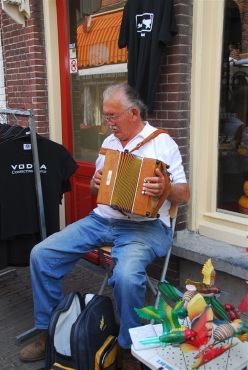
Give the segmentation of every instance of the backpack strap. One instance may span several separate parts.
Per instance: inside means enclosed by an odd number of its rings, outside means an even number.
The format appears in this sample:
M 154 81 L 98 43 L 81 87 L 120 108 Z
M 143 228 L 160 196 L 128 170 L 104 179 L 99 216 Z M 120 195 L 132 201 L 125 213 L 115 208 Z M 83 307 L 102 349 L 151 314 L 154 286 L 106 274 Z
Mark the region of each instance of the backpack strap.
M 163 133 L 167 134 L 169 133 L 165 130 L 161 129 L 158 129 L 153 132 L 147 137 L 142 141 L 135 146 L 132 150 L 128 151 L 130 153 L 138 149 L 145 144 L 154 138 Z M 99 153 L 99 154 L 106 155 L 107 150 L 112 150 L 107 148 L 101 147 Z

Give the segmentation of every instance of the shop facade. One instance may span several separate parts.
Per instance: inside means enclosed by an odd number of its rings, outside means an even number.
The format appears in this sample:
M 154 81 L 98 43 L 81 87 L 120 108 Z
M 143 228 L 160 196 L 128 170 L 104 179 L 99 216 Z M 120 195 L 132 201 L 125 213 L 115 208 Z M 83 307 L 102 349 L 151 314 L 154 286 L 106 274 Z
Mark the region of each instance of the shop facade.
M 217 271 L 228 284 L 241 286 L 239 294 L 235 293 L 237 301 L 245 293 L 247 274 L 247 260 L 243 258 L 248 238 L 248 215 L 241 211 L 239 201 L 243 195 L 243 185 L 247 177 L 248 144 L 245 140 L 247 120 L 247 96 L 245 92 L 248 85 L 248 4 L 241 0 L 221 0 L 217 2 L 206 0 L 176 1 L 174 7 L 178 31 L 168 44 L 162 69 L 160 73 L 153 113 L 149 115 L 149 122 L 155 126 L 165 128 L 179 145 L 191 190 L 190 206 L 180 206 L 177 224 L 177 236 L 173 253 L 177 270 L 180 264 L 181 282 L 189 271 L 199 272 L 202 265 L 208 257 L 212 257 Z M 103 138 L 109 133 L 101 120 L 101 93 L 108 83 L 127 80 L 127 50 L 118 49 L 117 44 L 123 9 L 127 1 L 109 1 L 95 2 L 95 8 L 87 9 L 87 2 L 72 0 L 43 0 L 42 4 L 36 0 L 29 0 L 30 13 L 21 11 L 25 23 L 16 23 L 5 10 L 1 10 L 1 47 L 4 77 L 0 81 L 0 103 L 10 108 L 23 109 L 34 108 L 39 133 L 65 145 L 79 164 L 79 168 L 72 178 L 72 190 L 65 198 L 65 207 L 61 207 L 61 224 L 68 224 L 85 215 L 94 207 L 95 201 L 89 190 L 89 181 L 94 172 L 94 162 Z M 237 101 L 242 104 L 232 105 L 236 91 L 242 91 Z M 241 139 L 235 136 L 238 127 Z M 2 0 L 2 7 L 7 6 Z

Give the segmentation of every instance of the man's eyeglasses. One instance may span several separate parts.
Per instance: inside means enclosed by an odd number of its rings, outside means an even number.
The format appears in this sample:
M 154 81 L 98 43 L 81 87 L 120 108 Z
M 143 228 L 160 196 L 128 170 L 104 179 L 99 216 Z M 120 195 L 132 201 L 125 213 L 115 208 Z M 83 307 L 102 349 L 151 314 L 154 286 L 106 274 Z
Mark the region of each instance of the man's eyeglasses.
M 120 116 L 131 108 L 133 108 L 131 107 L 133 106 L 129 107 L 119 114 L 113 115 L 115 114 L 106 115 L 102 115 L 102 117 L 107 123 L 107 121 L 111 121 L 111 122 L 115 123 Z

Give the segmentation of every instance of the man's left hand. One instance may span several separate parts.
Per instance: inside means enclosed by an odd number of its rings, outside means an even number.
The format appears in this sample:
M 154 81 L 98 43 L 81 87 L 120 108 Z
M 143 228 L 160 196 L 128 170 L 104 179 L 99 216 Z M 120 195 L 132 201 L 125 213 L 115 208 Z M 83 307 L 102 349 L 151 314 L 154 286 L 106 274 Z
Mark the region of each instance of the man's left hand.
M 146 177 L 143 186 L 143 194 L 145 194 L 149 196 L 157 197 L 161 197 L 163 194 L 164 193 L 166 184 L 165 181 L 163 173 L 157 168 L 155 171 L 156 177 Z

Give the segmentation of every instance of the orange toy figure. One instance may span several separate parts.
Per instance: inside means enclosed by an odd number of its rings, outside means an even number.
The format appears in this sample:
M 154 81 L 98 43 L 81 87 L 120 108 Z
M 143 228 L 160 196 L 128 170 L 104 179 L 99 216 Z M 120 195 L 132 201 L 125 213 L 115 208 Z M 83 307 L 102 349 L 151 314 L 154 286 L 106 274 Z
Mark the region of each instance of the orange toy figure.
M 185 341 L 180 347 L 183 352 L 188 352 L 198 350 L 204 345 L 208 343 L 210 339 L 212 334 L 213 322 L 213 312 L 211 306 L 207 305 L 203 297 L 198 293 L 192 298 L 188 304 L 188 315 L 191 322 L 191 329 L 195 331 L 197 335 L 189 341 Z
M 192 279 L 187 279 L 186 282 L 186 287 L 187 289 L 187 285 L 194 286 L 195 286 L 196 290 L 204 296 L 213 296 L 221 293 L 230 294 L 228 293 L 223 291 L 218 288 L 218 287 L 214 286 L 215 277 L 216 273 L 212 264 L 212 262 L 211 258 L 209 258 L 202 268 L 203 280 L 203 282 L 198 282 L 190 280 Z
M 241 320 L 239 319 L 235 319 L 230 323 L 218 325 L 214 330 L 213 333 L 213 337 L 215 341 L 224 341 L 228 339 L 234 337 L 238 337 L 239 341 L 245 342 L 248 338 L 248 328 L 245 323 Z
M 203 283 L 197 283 L 190 280 L 186 281 L 194 284 L 187 285 L 187 290 L 183 293 L 176 288 L 167 281 L 161 282 L 158 285 L 159 290 L 164 298 L 167 298 L 175 303 L 172 308 L 177 314 L 180 319 L 184 319 L 188 316 L 187 307 L 190 301 L 198 292 L 196 285 L 204 284 L 208 290 L 211 285 L 207 285 L 206 283 L 214 284 L 215 272 L 212 262 L 210 258 L 204 265 L 202 271 L 204 276 Z M 223 324 L 223 320 L 225 321 L 232 322 L 223 306 L 217 300 L 215 295 L 211 291 L 211 294 L 203 295 L 207 305 L 211 305 L 214 313 L 215 320 L 221 321 Z
M 213 316 L 213 312 L 211 307 L 207 305 L 203 297 L 198 293 L 193 299 L 191 299 L 188 305 L 188 315 L 191 322 L 191 327 L 181 326 L 178 320 L 178 317 L 175 311 L 161 298 L 159 302 L 158 309 L 156 309 L 152 306 L 148 306 L 144 308 L 140 309 L 135 308 L 135 310 L 140 317 L 149 320 L 153 318 L 156 322 L 161 322 L 163 327 L 163 332 L 161 336 L 157 337 L 149 337 L 139 341 L 143 344 L 148 344 L 161 343 L 162 345 L 178 343 L 183 351 L 184 345 L 188 346 L 186 351 L 198 350 L 203 345 L 207 344 L 212 334 Z
M 191 368 L 194 369 L 195 369 L 207 363 L 213 359 L 217 357 L 237 344 L 238 343 L 232 343 L 228 344 L 223 344 L 222 346 L 218 347 L 214 347 L 214 345 L 210 345 L 196 355 L 197 356 L 193 357 L 199 359 L 193 364 Z
M 209 285 L 214 285 L 215 280 L 216 272 L 212 264 L 212 261 L 210 257 L 203 266 L 202 270 L 203 278 L 203 283 Z
M 186 280 L 186 288 L 191 291 L 191 295 L 198 293 L 202 294 L 207 304 L 211 305 L 214 313 L 214 319 L 220 321 L 226 320 L 224 321 L 230 322 L 231 320 L 223 306 L 217 301 L 216 296 L 221 293 L 229 294 L 222 291 L 217 287 L 215 285 L 214 287 L 216 272 L 213 266 L 211 258 L 209 258 L 203 266 L 202 270 L 203 278 L 203 282 L 196 282 L 189 279 Z

